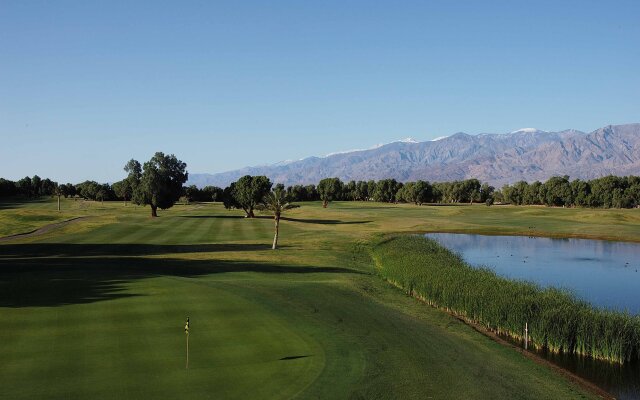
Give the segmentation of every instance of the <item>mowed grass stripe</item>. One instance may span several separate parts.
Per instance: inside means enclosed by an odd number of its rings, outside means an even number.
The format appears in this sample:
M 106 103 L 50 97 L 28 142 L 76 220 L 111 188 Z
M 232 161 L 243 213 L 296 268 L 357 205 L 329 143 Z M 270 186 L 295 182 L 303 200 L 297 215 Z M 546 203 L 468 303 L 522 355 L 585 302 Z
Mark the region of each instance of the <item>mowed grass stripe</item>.
M 227 240 L 231 240 L 242 241 L 246 240 L 248 236 L 247 233 L 247 226 L 246 222 L 251 220 L 243 218 L 243 219 L 237 218 L 239 219 L 230 219 L 230 221 L 233 221 L 230 227 L 230 230 L 226 233 Z
M 214 223 L 211 219 L 205 218 L 188 218 L 192 221 L 191 229 L 186 232 L 184 239 L 187 243 L 198 244 L 203 244 L 209 242 L 208 234 L 210 225 Z
M 155 219 L 149 218 L 148 220 L 143 222 L 140 226 L 133 227 L 139 231 L 135 236 L 135 243 L 156 244 L 167 232 L 169 227 L 166 221 L 160 221 L 159 219 Z
M 229 227 L 231 223 L 231 219 L 215 218 L 202 218 L 205 219 L 208 227 L 204 239 L 205 243 L 215 243 L 219 238 L 222 233 Z
M 261 238 L 266 238 L 274 233 L 274 221 L 271 217 L 267 215 L 268 218 L 263 218 L 253 221 L 252 228 L 253 226 L 255 236 Z
M 122 244 L 131 243 L 139 243 L 144 242 L 144 238 L 155 233 L 155 231 L 149 228 L 140 222 L 122 222 L 114 226 L 104 227 L 104 234 L 111 235 L 113 238 L 113 243 L 118 243 Z
M 195 238 L 198 234 L 196 227 L 199 223 L 198 219 L 174 217 L 166 218 L 155 227 L 159 234 L 151 240 L 152 243 L 157 244 L 162 244 L 166 245 L 171 244 L 193 244 Z

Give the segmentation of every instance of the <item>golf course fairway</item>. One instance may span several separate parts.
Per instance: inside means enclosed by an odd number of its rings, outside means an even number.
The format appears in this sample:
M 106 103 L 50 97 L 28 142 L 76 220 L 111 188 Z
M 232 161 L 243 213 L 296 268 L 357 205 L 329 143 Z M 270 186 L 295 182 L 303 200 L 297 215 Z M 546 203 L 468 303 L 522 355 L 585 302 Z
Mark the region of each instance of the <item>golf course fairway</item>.
M 319 203 L 306 203 L 284 215 L 280 228 L 280 249 L 270 250 L 274 222 L 267 214 L 245 220 L 241 211 L 224 209 L 219 203 L 177 205 L 152 219 L 147 208 L 113 202 L 105 203 L 65 200 L 60 214 L 54 201 L 0 204 L 1 236 L 18 234 L 77 217 L 84 217 L 35 234 L 0 240 L 0 397 L 4 399 L 204 399 L 307 399 L 548 399 L 597 398 L 591 393 L 548 368 L 495 341 L 449 315 L 413 299 L 383 280 L 376 272 L 368 252 L 373 238 L 384 233 L 441 231 L 583 237 L 640 240 L 640 219 L 634 210 L 570 210 L 533 207 L 500 207 L 472 206 L 442 207 L 336 202 L 324 210 Z M 190 319 L 189 365 L 186 369 L 186 337 L 183 328 L 187 315 Z

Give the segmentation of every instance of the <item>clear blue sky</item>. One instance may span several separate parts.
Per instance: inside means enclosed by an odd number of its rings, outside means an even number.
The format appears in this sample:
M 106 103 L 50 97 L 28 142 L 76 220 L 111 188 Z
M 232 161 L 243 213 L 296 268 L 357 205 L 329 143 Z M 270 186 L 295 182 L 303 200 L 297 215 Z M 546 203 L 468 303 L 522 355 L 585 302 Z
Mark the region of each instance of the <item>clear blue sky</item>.
M 525 126 L 554 131 L 569 128 L 591 131 L 607 124 L 640 122 L 640 1 L 420 1 L 416 2 L 334 1 L 195 2 L 129 1 L 0 1 L 0 176 L 12 179 L 35 174 L 64 182 L 85 180 L 114 181 L 124 177 L 122 166 L 132 157 L 144 162 L 156 151 L 173 153 L 188 164 L 189 172 L 214 172 L 375 145 L 408 137 L 425 140 L 462 131 L 471 133 L 511 131 Z

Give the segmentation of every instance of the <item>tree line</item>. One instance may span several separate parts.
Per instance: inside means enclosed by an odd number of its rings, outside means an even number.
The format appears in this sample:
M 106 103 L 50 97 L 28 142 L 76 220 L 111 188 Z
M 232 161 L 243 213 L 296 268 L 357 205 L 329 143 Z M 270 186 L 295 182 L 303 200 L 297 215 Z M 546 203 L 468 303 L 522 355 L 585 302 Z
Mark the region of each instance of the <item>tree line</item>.
M 295 185 L 286 187 L 279 183 L 275 187 L 285 191 L 289 199 L 296 202 L 313 201 L 322 201 L 324 208 L 333 200 L 348 201 L 371 201 L 393 203 L 401 202 L 421 205 L 427 203 L 483 203 L 494 196 L 494 187 L 474 179 L 460 181 L 431 183 L 422 180 L 403 183 L 393 179 L 342 182 L 339 178 L 324 178 L 316 185 Z M 238 198 L 239 186 L 244 189 L 250 181 L 262 182 L 265 186 L 263 192 L 268 191 L 272 184 L 266 176 L 252 177 L 246 175 L 223 190 L 222 198 L 228 208 L 236 207 Z
M 632 208 L 640 206 L 640 176 L 627 176 L 623 177 L 609 176 L 586 181 L 578 179 L 570 181 L 568 176 L 553 177 L 545 182 L 536 181 L 530 184 L 525 181 L 521 181 L 511 185 L 505 185 L 500 193 L 500 201 L 518 205 L 538 205 L 572 207 L 609 208 Z
M 541 205 L 562 207 L 617 208 L 632 208 L 640 206 L 640 176 L 610 176 L 589 180 L 574 179 L 570 181 L 568 176 L 553 177 L 544 182 L 536 181 L 532 183 L 522 181 L 497 189 L 476 179 L 433 183 L 421 180 L 413 182 L 399 182 L 394 179 L 343 182 L 338 178 L 328 178 L 321 180 L 318 184 L 285 186 L 281 184 L 274 185 L 266 176 L 244 176 L 224 188 L 213 186 L 199 188 L 194 185 L 183 186 L 188 176 L 186 170 L 178 168 L 179 182 L 166 194 L 173 199 L 170 203 L 181 200 L 185 202 L 221 202 L 228 208 L 243 209 L 248 217 L 252 217 L 256 205 L 273 189 L 279 189 L 290 202 L 322 201 L 325 208 L 332 201 L 371 201 L 393 203 L 433 204 L 470 203 L 529 205 Z M 43 196 L 54 196 L 75 197 L 99 201 L 119 200 L 124 202 L 131 201 L 138 204 L 150 204 L 153 199 L 146 199 L 139 189 L 145 166 L 132 159 L 124 168 L 129 175 L 124 179 L 112 184 L 87 181 L 76 184 L 60 184 L 47 178 L 43 179 L 36 175 L 15 181 L 0 178 L 0 197 L 20 196 L 31 199 Z M 161 162 L 181 166 L 180 161 L 158 152 L 156 171 Z

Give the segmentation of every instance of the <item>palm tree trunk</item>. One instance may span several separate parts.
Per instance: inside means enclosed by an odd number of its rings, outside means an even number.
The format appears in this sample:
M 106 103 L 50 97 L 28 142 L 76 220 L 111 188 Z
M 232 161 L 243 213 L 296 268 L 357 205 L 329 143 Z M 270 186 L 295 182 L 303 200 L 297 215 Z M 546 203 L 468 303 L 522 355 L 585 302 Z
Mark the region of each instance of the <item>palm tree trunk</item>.
M 279 220 L 280 220 L 279 216 L 275 216 L 277 217 L 274 217 L 275 223 L 275 234 L 272 247 L 272 250 L 275 250 L 277 246 L 278 237 L 279 231 Z

